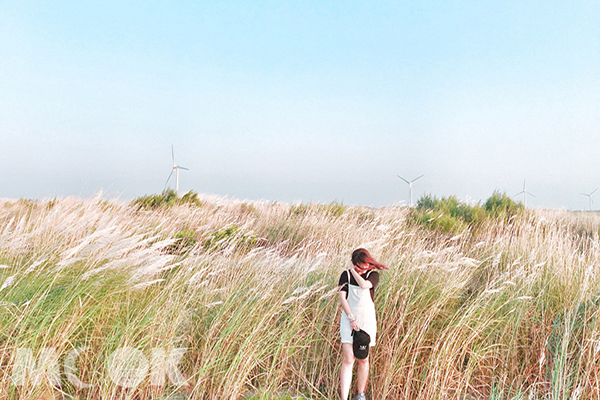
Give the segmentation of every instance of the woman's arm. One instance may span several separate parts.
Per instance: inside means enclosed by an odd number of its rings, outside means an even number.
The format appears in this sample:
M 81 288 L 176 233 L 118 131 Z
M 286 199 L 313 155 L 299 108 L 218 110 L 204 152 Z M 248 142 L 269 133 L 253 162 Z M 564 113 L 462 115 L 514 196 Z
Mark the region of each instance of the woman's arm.
M 373 283 L 369 281 L 364 279 L 357 273 L 355 268 L 351 268 L 350 270 L 355 279 L 359 286 L 363 289 L 369 289 L 373 287 Z
M 357 323 L 357 319 L 356 318 L 353 314 L 349 304 L 346 298 L 346 292 L 340 290 L 339 293 L 339 300 L 343 310 L 344 310 L 350 322 L 351 328 L 354 330 L 358 330 L 360 329 Z

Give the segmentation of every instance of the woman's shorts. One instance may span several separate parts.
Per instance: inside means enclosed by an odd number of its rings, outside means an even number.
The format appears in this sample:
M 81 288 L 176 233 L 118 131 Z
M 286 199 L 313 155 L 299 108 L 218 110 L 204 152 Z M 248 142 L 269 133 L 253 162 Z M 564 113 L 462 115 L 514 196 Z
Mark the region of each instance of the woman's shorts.
M 361 320 L 360 316 L 357 316 L 357 321 L 361 329 L 362 329 L 370 335 L 370 346 L 374 346 L 376 343 L 376 334 L 377 330 L 376 321 L 374 317 L 370 318 L 363 318 L 367 321 Z M 352 329 L 349 320 L 345 313 L 342 310 L 342 314 L 340 322 L 340 329 L 341 343 L 346 343 L 353 344 Z

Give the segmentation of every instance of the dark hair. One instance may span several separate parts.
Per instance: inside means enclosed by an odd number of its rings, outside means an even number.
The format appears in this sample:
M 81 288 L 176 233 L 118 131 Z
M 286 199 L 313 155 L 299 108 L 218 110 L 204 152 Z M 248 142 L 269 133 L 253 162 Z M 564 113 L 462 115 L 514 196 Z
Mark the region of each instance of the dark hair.
M 351 257 L 352 263 L 356 266 L 365 263 L 370 265 L 378 269 L 383 269 L 387 270 L 389 268 L 374 259 L 366 249 L 362 248 L 357 248 L 359 249 L 354 250 Z

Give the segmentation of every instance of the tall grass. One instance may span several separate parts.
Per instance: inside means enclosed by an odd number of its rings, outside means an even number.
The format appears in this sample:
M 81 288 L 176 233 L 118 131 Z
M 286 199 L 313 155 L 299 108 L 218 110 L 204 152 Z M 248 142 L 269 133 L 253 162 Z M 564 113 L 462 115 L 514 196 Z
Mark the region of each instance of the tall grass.
M 201 196 L 200 202 L 146 210 L 133 204 L 100 199 L 0 200 L 0 327 L 0 392 L 4 398 L 40 398 L 49 394 L 92 399 L 151 399 L 177 395 L 200 399 L 337 398 L 340 359 L 339 316 L 336 287 L 340 273 L 349 266 L 349 253 L 361 245 L 391 268 L 382 275 L 375 297 L 378 319 L 378 342 L 371 355 L 370 395 L 374 399 L 583 399 L 600 397 L 599 365 L 600 329 L 596 327 L 600 291 L 599 240 L 600 217 L 596 214 L 559 211 L 522 211 L 510 218 L 484 219 L 475 231 L 468 225 L 450 235 L 413 224 L 408 209 L 399 207 L 371 208 L 313 204 L 251 203 Z M 188 348 L 179 366 L 190 384 L 153 386 L 148 378 L 135 388 L 118 387 L 105 373 L 107 358 L 117 347 L 132 346 L 149 355 L 152 348 Z M 50 384 L 11 386 L 11 365 L 18 347 L 57 348 L 62 360 L 71 349 L 88 345 L 91 350 L 79 356 L 78 377 L 91 386 L 80 390 L 63 378 L 61 388 Z

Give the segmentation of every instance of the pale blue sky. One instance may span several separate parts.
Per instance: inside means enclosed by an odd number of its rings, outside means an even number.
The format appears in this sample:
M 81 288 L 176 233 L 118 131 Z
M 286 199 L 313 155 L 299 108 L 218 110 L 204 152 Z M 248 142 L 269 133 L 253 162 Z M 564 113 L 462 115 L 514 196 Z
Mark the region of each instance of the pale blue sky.
M 395 174 L 411 178 L 425 174 L 414 186 L 415 199 L 423 193 L 484 200 L 496 189 L 516 195 L 527 178 L 528 189 L 537 196 L 527 202 L 534 207 L 583 209 L 589 201 L 579 194 L 600 187 L 598 169 L 600 148 L 600 3 L 593 1 L 444 1 L 420 2 L 301 1 L 205 2 L 198 1 L 130 2 L 0 2 L 0 197 L 90 196 L 100 189 L 125 199 L 162 190 L 171 166 L 171 143 L 175 146 L 176 162 L 191 169 L 181 173 L 180 189 L 249 199 L 330 201 L 377 206 L 395 204 L 408 198 L 408 188 Z

